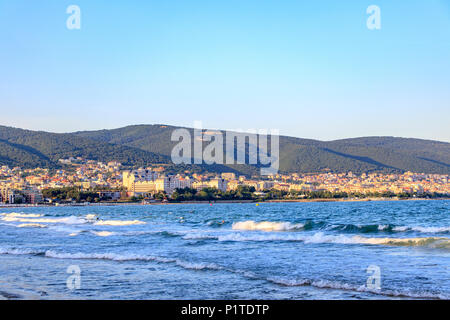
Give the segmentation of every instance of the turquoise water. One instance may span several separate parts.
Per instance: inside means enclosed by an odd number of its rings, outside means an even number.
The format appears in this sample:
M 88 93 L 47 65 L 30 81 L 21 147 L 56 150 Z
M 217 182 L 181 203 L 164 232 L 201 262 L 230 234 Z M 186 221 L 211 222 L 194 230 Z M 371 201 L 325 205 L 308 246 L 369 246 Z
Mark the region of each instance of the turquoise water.
M 450 201 L 393 201 L 314 203 L 209 204 L 196 204 L 64 207 L 0 208 L 0 298 L 33 299 L 408 299 L 413 298 L 450 299 Z M 379 271 L 379 286 L 367 281 L 374 269 Z M 66 280 L 78 276 L 67 272 L 70 265 L 73 270 L 80 270 L 79 283 Z

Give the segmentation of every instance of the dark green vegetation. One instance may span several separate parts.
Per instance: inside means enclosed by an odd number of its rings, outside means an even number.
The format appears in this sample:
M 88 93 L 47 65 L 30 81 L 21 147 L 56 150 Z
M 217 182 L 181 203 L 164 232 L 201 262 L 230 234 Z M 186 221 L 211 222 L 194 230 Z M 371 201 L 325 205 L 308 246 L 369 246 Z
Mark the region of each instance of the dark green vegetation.
M 436 199 L 443 198 L 448 199 L 447 195 L 435 193 L 402 193 L 396 194 L 391 192 L 359 193 L 336 192 L 322 191 L 310 191 L 290 192 L 273 189 L 268 189 L 261 192 L 255 192 L 254 187 L 244 186 L 239 186 L 236 190 L 232 190 L 224 192 L 214 188 L 205 188 L 198 190 L 191 188 L 176 189 L 170 196 L 163 192 L 155 193 L 152 198 L 161 201 L 175 202 L 194 201 L 206 201 L 210 202 L 219 201 L 252 201 L 289 200 L 295 200 L 302 199 L 306 200 L 335 199 L 348 199 L 393 198 L 400 199 L 423 198 Z M 88 202 L 103 202 L 111 201 L 111 197 L 101 196 L 100 189 L 83 190 L 77 187 L 65 187 L 63 188 L 54 188 L 44 189 L 42 192 L 44 198 L 50 199 L 54 202 L 75 202 L 79 203 Z M 141 195 L 137 197 L 134 196 L 126 200 L 123 197 L 120 202 L 128 201 L 131 202 L 140 202 L 151 197 Z
M 213 188 L 205 188 L 200 191 L 188 188 L 182 189 L 178 189 L 169 197 L 159 197 L 159 199 L 165 198 L 171 202 L 196 201 L 209 201 L 232 200 L 236 201 L 247 200 L 259 201 L 282 200 L 292 200 L 305 199 L 309 200 L 320 199 L 354 199 L 387 198 L 409 199 L 414 198 L 449 198 L 445 195 L 436 193 L 402 193 L 396 194 L 391 192 L 357 193 L 318 191 L 312 191 L 290 192 L 273 189 L 267 189 L 262 192 L 256 193 L 254 187 L 243 186 L 239 186 L 237 190 L 223 192 Z
M 173 147 L 177 142 L 171 142 L 171 134 L 177 127 L 162 125 L 136 125 L 117 129 L 79 132 L 62 134 L 32 131 L 0 126 L 0 164 L 27 168 L 38 167 L 59 168 L 58 158 L 79 157 L 106 162 L 116 160 L 130 167 L 146 166 L 153 164 L 167 164 L 168 172 L 181 172 L 185 170 L 217 172 L 235 172 L 241 174 L 251 175 L 259 172 L 258 166 L 242 165 L 191 165 L 175 166 L 171 165 L 170 156 Z M 344 172 L 351 171 L 355 173 L 370 172 L 374 171 L 388 173 L 408 171 L 430 173 L 450 174 L 450 143 L 427 140 L 387 137 L 372 137 L 327 141 L 328 142 L 280 136 L 280 172 L 305 172 L 309 173 L 326 172 Z
M 102 191 L 101 188 L 95 188 L 88 190 L 83 190 L 78 187 L 64 187 L 62 188 L 50 188 L 42 190 L 42 194 L 44 198 L 51 199 L 57 202 L 69 202 L 73 201 L 78 202 L 95 202 L 108 201 L 112 199 L 106 196 L 102 196 L 99 191 Z M 110 191 L 117 191 L 115 190 L 107 190 Z
M 61 201 L 69 201 L 86 202 L 84 201 L 91 202 L 96 202 L 100 201 L 100 198 L 98 193 L 90 191 L 82 191 L 78 188 L 74 187 L 66 187 L 64 188 L 60 188 L 44 189 L 42 193 L 44 198 L 46 198 Z M 106 199 L 101 199 L 102 200 L 108 200 Z
M 180 189 L 176 189 L 171 196 L 170 199 L 174 201 L 190 201 L 194 200 L 199 201 L 227 200 L 253 200 L 258 198 L 252 193 L 256 191 L 254 187 L 242 186 L 238 186 L 237 190 L 232 190 L 224 192 L 218 190 L 214 188 L 204 188 L 198 192 L 196 189 L 188 188 Z
M 5 164 L 11 166 L 20 166 L 24 168 L 46 167 L 49 168 L 61 167 L 57 160 L 72 157 L 80 157 L 105 162 L 116 160 L 125 165 L 136 166 L 143 166 L 149 163 L 168 163 L 169 159 L 162 155 L 123 145 L 116 145 L 109 143 L 100 143 L 92 139 L 83 138 L 73 134 L 60 134 L 37 131 L 33 131 L 0 126 L 0 164 Z

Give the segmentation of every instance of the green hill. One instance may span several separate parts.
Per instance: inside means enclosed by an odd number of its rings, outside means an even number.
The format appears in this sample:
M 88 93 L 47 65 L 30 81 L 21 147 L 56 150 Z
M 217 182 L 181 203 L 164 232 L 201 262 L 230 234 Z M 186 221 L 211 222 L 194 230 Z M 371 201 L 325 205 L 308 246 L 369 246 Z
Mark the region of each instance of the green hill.
M 167 164 L 169 171 L 176 172 L 187 170 L 219 172 L 231 171 L 247 175 L 259 173 L 258 165 L 229 165 L 197 166 L 191 165 L 175 166 L 171 165 L 170 156 L 173 147 L 177 142 L 171 142 L 172 131 L 180 127 L 164 125 L 135 125 L 111 130 L 86 131 L 60 134 L 0 126 L 0 164 L 27 168 L 34 167 L 59 167 L 58 159 L 78 156 L 105 162 L 115 160 L 129 166 L 145 166 L 151 164 Z M 409 171 L 431 173 L 450 174 L 450 143 L 427 140 L 390 137 L 368 137 L 328 141 L 323 141 L 280 136 L 280 172 L 343 172 L 352 171 L 356 173 L 379 171 L 387 173 Z
M 169 159 L 162 155 L 123 145 L 116 145 L 108 143 L 100 143 L 94 140 L 85 138 L 72 134 L 60 134 L 37 131 L 26 130 L 15 128 L 0 126 L 0 164 L 5 164 L 11 166 L 20 166 L 25 168 L 36 167 L 47 167 L 52 168 L 59 167 L 58 159 L 72 157 L 79 157 L 106 162 L 112 160 L 116 160 L 126 165 L 133 165 L 142 166 L 152 163 L 168 163 Z
M 375 171 L 386 172 L 402 172 L 407 171 L 450 174 L 450 143 L 427 140 L 390 137 L 369 137 L 329 141 L 322 141 L 280 136 L 280 170 L 286 172 L 320 172 L 326 170 L 337 172 L 352 171 L 358 173 Z M 79 136 L 97 140 L 107 143 L 121 144 L 169 156 L 173 147 L 176 143 L 170 141 L 172 131 L 180 127 L 162 125 L 135 125 L 111 130 L 87 131 L 73 133 Z

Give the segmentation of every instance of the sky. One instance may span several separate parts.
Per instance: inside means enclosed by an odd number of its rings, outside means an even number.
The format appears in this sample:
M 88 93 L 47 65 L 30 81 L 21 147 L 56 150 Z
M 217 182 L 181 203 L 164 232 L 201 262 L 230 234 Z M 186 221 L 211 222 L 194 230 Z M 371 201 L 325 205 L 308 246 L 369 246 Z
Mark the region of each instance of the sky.
M 365 136 L 395 136 L 450 141 L 450 0 L 346 1 L 229 0 L 225 1 L 148 1 L 132 0 L 125 1 L 79 0 L 64 1 L 0 0 L 0 125 L 57 132 L 116 128 L 136 124 L 166 124 L 192 127 L 197 120 L 210 129 L 279 129 L 282 135 L 327 140 Z M 70 15 L 65 11 L 69 5 L 78 5 L 81 11 L 80 29 L 67 29 L 66 22 Z M 380 7 L 381 29 L 367 29 L 366 22 L 370 15 L 366 11 L 370 4 Z

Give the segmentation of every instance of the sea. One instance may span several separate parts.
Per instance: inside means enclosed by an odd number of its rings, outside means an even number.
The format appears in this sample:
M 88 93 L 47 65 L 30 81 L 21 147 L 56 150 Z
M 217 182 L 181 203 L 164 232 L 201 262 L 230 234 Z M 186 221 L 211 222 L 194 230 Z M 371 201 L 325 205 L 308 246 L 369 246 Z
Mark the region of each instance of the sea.
M 0 208 L 0 299 L 297 299 L 450 299 L 450 201 L 446 200 L 402 201 L 311 202 L 291 203 L 235 203 L 92 206 Z

